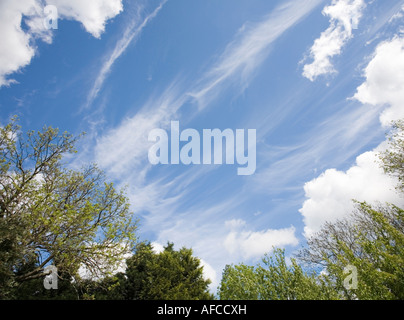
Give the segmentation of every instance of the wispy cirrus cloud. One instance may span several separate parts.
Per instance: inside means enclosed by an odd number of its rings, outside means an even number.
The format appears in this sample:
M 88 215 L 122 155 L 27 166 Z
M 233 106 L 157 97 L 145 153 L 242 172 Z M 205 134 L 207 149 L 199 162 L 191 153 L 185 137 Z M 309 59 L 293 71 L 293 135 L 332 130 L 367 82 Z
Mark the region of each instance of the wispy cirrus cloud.
M 147 170 L 150 166 L 147 155 L 151 142 L 148 141 L 148 133 L 155 128 L 166 127 L 169 125 L 171 119 L 176 116 L 177 111 L 184 103 L 185 96 L 178 92 L 181 86 L 174 81 L 159 97 L 151 97 L 140 109 L 135 115 L 124 119 L 118 127 L 110 129 L 106 134 L 98 138 L 94 150 L 97 163 L 115 177 L 121 177 L 127 175 L 127 172 L 136 169 L 140 171 Z
M 252 76 L 253 72 L 267 56 L 270 44 L 287 30 L 298 22 L 319 4 L 322 0 L 305 0 L 303 1 L 290 1 L 278 7 L 260 23 L 243 27 L 226 47 L 218 59 L 204 74 L 201 78 L 194 81 L 188 86 L 184 85 L 185 81 L 178 81 L 169 85 L 161 95 L 151 98 L 139 112 L 132 117 L 126 119 L 116 128 L 112 129 L 99 139 L 95 148 L 98 161 L 104 167 L 108 167 L 116 173 L 120 172 L 124 173 L 130 164 L 134 164 L 141 157 L 147 160 L 147 149 L 149 145 L 146 134 L 152 129 L 168 122 L 174 117 L 178 117 L 178 112 L 192 97 L 206 106 L 207 100 L 211 101 L 221 93 L 220 89 L 226 84 L 237 79 L 246 79 Z M 166 1 L 163 1 L 150 15 L 145 18 L 141 24 L 135 26 L 129 26 L 123 36 L 117 43 L 111 55 L 105 60 L 88 98 L 87 105 L 92 104 L 113 64 L 130 44 L 140 33 L 150 20 L 155 17 Z M 126 140 L 130 134 L 131 142 Z
M 290 1 L 276 8 L 260 22 L 244 25 L 224 48 L 219 56 L 199 78 L 173 82 L 159 95 L 152 96 L 135 115 L 125 118 L 118 126 L 107 131 L 97 139 L 94 149 L 96 162 L 112 176 L 121 180 L 123 184 L 130 182 L 128 195 L 134 205 L 134 211 L 142 214 L 144 232 L 153 232 L 158 243 L 165 243 L 168 239 L 178 245 L 192 246 L 197 254 L 218 270 L 235 257 L 247 256 L 255 258 L 271 247 L 264 245 L 251 254 L 234 255 L 225 244 L 228 234 L 223 234 L 223 227 L 228 219 L 237 214 L 240 205 L 246 202 L 248 197 L 232 194 L 224 195 L 219 199 L 213 196 L 203 202 L 193 199 L 190 190 L 199 192 L 204 183 L 200 181 L 209 177 L 214 170 L 214 166 L 198 166 L 178 169 L 178 166 L 153 168 L 147 160 L 147 154 L 150 144 L 147 140 L 148 133 L 156 127 L 167 128 L 169 121 L 175 119 L 185 123 L 188 119 L 181 114 L 184 106 L 196 101 L 200 108 L 189 117 L 195 116 L 222 94 L 227 86 L 234 85 L 242 89 L 246 88 L 260 66 L 269 55 L 271 44 L 310 13 L 323 0 L 306 0 L 304 1 Z M 295 245 L 297 240 L 294 236 L 295 229 L 291 227 L 279 230 L 267 229 L 255 231 L 242 230 L 231 235 L 238 239 L 237 246 L 245 250 L 261 241 L 271 240 L 272 245 Z M 96 95 L 113 63 L 123 53 L 117 49 L 117 54 L 111 55 L 111 62 L 106 62 L 105 71 L 100 72 L 100 80 L 90 95 L 90 102 Z M 130 42 L 129 37 L 123 37 L 124 41 L 117 48 L 126 48 Z M 224 186 L 216 180 L 215 185 L 219 193 Z M 281 242 L 272 241 L 279 236 L 285 237 Z M 153 175 L 156 169 L 159 175 Z
M 267 57 L 270 51 L 270 45 L 286 31 L 295 25 L 318 5 L 323 1 L 319 0 L 303 0 L 301 1 L 289 1 L 279 6 L 262 21 L 258 23 L 244 25 L 239 31 L 235 39 L 229 43 L 224 51 L 216 62 L 204 75 L 189 93 L 198 103 L 201 110 L 220 93 L 220 90 L 232 83 L 237 82 L 242 88 L 246 88 L 255 71 Z
M 140 6 L 137 10 L 137 16 L 132 18 L 130 22 L 123 33 L 123 35 L 116 43 L 113 49 L 109 55 L 105 58 L 99 71 L 96 77 L 93 85 L 87 96 L 87 100 L 84 107 L 85 109 L 91 106 L 91 105 L 96 98 L 113 66 L 116 61 L 126 50 L 130 44 L 135 43 L 148 23 L 155 18 L 164 5 L 168 0 L 163 0 L 155 9 L 155 10 L 142 19 L 140 16 L 140 12 L 143 10 Z
M 374 126 L 378 121 L 379 110 L 365 106 L 358 107 L 355 101 L 345 100 L 341 109 L 313 127 L 309 130 L 286 145 L 279 146 L 270 144 L 262 149 L 259 159 L 259 174 L 252 178 L 250 187 L 258 191 L 263 190 L 273 193 L 292 188 L 300 191 L 305 180 L 319 170 L 323 170 L 324 163 L 334 166 L 339 166 L 353 157 L 367 145 L 384 133 L 381 129 L 375 130 Z M 296 102 L 287 107 L 297 110 Z M 265 127 L 261 130 L 265 135 Z M 319 108 L 321 104 L 313 106 Z M 260 121 L 265 122 L 265 117 Z

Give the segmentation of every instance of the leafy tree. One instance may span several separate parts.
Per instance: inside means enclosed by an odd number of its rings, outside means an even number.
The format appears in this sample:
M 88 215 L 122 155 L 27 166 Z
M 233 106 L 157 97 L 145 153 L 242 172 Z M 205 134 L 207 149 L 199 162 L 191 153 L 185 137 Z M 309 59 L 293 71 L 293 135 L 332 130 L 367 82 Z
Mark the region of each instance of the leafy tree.
M 388 137 L 389 145 L 386 151 L 379 154 L 380 158 L 382 161 L 382 166 L 385 172 L 390 175 L 398 178 L 399 182 L 397 188 L 399 192 L 404 193 L 404 119 L 398 120 L 392 123 L 392 129 Z
M 308 247 L 300 252 L 298 257 L 301 261 L 322 266 L 333 280 L 331 285 L 347 299 L 404 299 L 404 209 L 391 204 L 372 206 L 365 202 L 356 202 L 356 209 L 348 218 L 332 223 L 326 223 L 318 233 L 308 240 Z M 386 151 L 381 153 L 382 166 L 386 174 L 396 177 L 398 181 L 397 191 L 404 194 L 404 121 L 400 120 L 393 123 L 393 128 L 390 134 L 388 147 Z M 356 290 L 348 290 L 344 284 L 347 274 L 343 272 L 348 265 L 354 266 L 358 273 L 358 284 Z
M 141 243 L 138 246 L 134 255 L 127 260 L 127 267 L 124 274 L 119 274 L 114 277 L 103 280 L 97 283 L 90 293 L 96 299 L 115 299 L 138 300 L 200 300 L 213 299 L 212 294 L 208 290 L 210 281 L 203 278 L 203 269 L 198 258 L 192 256 L 192 249 L 181 248 L 179 251 L 174 250 L 173 244 L 169 243 L 161 253 L 155 253 L 150 243 Z
M 37 278 L 21 282 L 14 288 L 13 293 L 13 299 L 20 300 L 75 300 L 79 298 L 78 290 L 77 284 L 73 283 L 68 275 L 60 274 L 58 281 L 58 290 L 48 290 L 44 287 L 42 278 Z M 23 274 L 27 272 L 31 271 L 37 267 L 35 263 L 27 264 L 22 266 L 22 270 L 17 270 L 15 275 Z
M 404 211 L 396 206 L 388 205 L 375 208 L 365 203 L 357 203 L 357 209 L 351 217 L 334 223 L 327 223 L 318 233 L 308 240 L 308 247 L 300 252 L 299 257 L 301 261 L 322 266 L 332 279 L 331 284 L 336 292 L 340 293 L 346 299 L 375 299 L 379 300 L 404 298 Z M 343 271 L 349 265 L 354 266 L 358 272 L 357 276 L 358 284 L 354 291 L 346 287 L 344 281 L 348 275 Z
M 283 250 L 279 249 L 275 249 L 273 255 L 266 254 L 262 260 L 261 264 L 254 266 L 249 266 L 242 264 L 233 266 L 227 265 L 224 270 L 221 283 L 218 292 L 220 299 L 229 300 L 237 300 L 241 299 L 250 300 L 304 300 L 335 299 L 339 297 L 334 291 L 329 289 L 327 277 L 325 276 L 318 277 L 314 274 L 309 274 L 303 271 L 302 267 L 297 264 L 296 260 L 292 258 L 290 266 L 287 264 Z
M 332 223 L 325 223 L 319 232 L 312 236 L 307 242 L 307 247 L 298 252 L 296 260 L 292 259 L 290 265 L 286 264 L 282 251 L 276 250 L 273 257 L 264 256 L 262 265 L 253 267 L 242 264 L 234 266 L 226 266 L 219 291 L 220 298 L 225 299 L 374 299 L 382 300 L 389 299 L 404 299 L 404 209 L 391 204 L 372 206 L 365 202 L 356 202 L 356 209 L 349 217 Z M 404 194 L 404 120 L 393 122 L 393 128 L 389 138 L 389 148 L 384 152 L 380 154 L 384 171 L 388 174 L 397 178 L 399 182 L 397 189 L 399 193 Z M 349 274 L 348 266 L 354 267 L 357 273 L 357 288 L 351 288 L 346 284 Z M 303 272 L 302 265 L 306 265 L 314 271 L 319 269 L 323 272 L 314 272 L 307 274 Z
M 256 300 L 260 299 L 261 285 L 258 285 L 258 275 L 256 271 L 254 266 L 249 266 L 242 263 L 236 265 L 226 265 L 223 271 L 220 285 L 218 289 L 218 295 L 221 300 Z
M 76 275 L 79 267 L 84 266 L 90 271 L 105 273 L 105 265 L 112 265 L 121 258 L 122 254 L 133 249 L 136 239 L 135 234 L 137 221 L 133 219 L 127 199 L 122 191 L 116 191 L 112 183 L 107 182 L 104 174 L 93 164 L 78 170 L 68 169 L 62 160 L 64 155 L 75 153 L 74 145 L 78 139 L 66 133 L 60 134 L 57 129 L 45 127 L 39 132 L 30 131 L 24 136 L 14 118 L 11 123 L 0 129 L 0 298 L 6 298 L 10 296 L 13 287 L 26 281 L 44 277 L 44 267 L 51 263 L 57 266 L 59 273 L 70 277 Z M 24 268 L 24 265 L 35 266 L 32 268 Z

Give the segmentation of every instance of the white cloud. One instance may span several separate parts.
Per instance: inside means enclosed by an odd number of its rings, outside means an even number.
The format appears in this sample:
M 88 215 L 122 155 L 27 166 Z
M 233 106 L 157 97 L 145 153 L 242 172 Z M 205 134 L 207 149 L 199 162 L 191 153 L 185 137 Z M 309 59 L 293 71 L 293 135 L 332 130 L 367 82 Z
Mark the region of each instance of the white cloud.
M 164 246 L 161 244 L 157 242 L 153 242 L 151 243 L 153 250 L 153 252 L 157 254 L 158 254 L 164 251 Z
M 184 98 L 177 94 L 176 84 L 173 84 L 157 98 L 151 99 L 143 106 L 139 112 L 132 117 L 124 119 L 119 126 L 106 132 L 106 134 L 99 138 L 95 147 L 95 161 L 105 170 L 117 177 L 122 177 L 135 168 L 137 168 L 138 172 L 146 168 L 145 174 L 150 165 L 147 155 L 148 150 L 153 143 L 148 141 L 148 135 L 150 131 L 156 128 L 166 128 L 170 121 L 175 115 L 177 111 L 184 102 Z
M 321 2 L 320 0 L 299 0 L 297 1 L 289 1 L 276 8 L 264 21 L 253 25 L 248 24 L 243 26 L 234 41 L 230 42 L 218 60 L 206 74 L 202 78 L 199 84 L 188 94 L 197 100 L 201 108 L 205 107 L 209 102 L 219 94 L 221 88 L 225 85 L 229 85 L 229 80 L 236 81 L 240 80 L 241 86 L 245 88 L 254 72 L 267 56 L 269 52 L 269 46 L 287 30 L 295 25 Z
M 89 93 L 87 98 L 86 107 L 89 107 L 93 101 L 97 96 L 104 82 L 112 67 L 115 62 L 125 51 L 132 42 L 137 40 L 142 31 L 149 21 L 153 19 L 163 7 L 167 0 L 163 0 L 160 4 L 152 13 L 147 16 L 139 23 L 139 17 L 134 17 L 124 32 L 123 35 L 116 44 L 110 55 L 105 59 L 95 80 L 92 88 Z
M 49 0 L 45 2 L 37 0 L 1 0 L 0 5 L 0 88 L 17 82 L 7 78 L 12 74 L 19 71 L 24 67 L 29 65 L 36 52 L 35 40 L 39 39 L 48 43 L 52 43 L 52 33 L 44 24 L 45 15 L 44 10 L 44 4 L 51 4 L 56 5 L 60 19 L 73 19 L 82 23 L 87 31 L 98 38 L 105 29 L 106 21 L 114 17 L 123 10 L 121 0 L 92 0 L 84 1 L 76 0 L 72 1 L 68 0 Z M 24 21 L 26 28 L 22 27 Z
M 365 70 L 366 81 L 358 88 L 354 98 L 363 103 L 378 106 L 383 106 L 388 105 L 381 114 L 380 119 L 381 123 L 385 126 L 389 125 L 392 120 L 396 120 L 404 117 L 404 38 L 395 37 L 392 40 L 383 42 L 379 44 L 372 59 L 367 66 Z
M 303 76 L 313 81 L 320 75 L 336 72 L 330 60 L 333 57 L 340 54 L 343 46 L 345 45 L 348 40 L 352 38 L 352 30 L 357 28 L 359 22 L 365 5 L 364 0 L 333 0 L 332 4 L 324 8 L 323 14 L 330 17 L 330 25 L 328 29 L 324 31 L 318 39 L 316 39 L 310 50 L 310 55 L 314 61 L 310 64 L 305 64 L 303 71 Z
M 203 105 L 216 97 L 223 85 L 235 79 L 248 79 L 266 56 L 268 45 L 290 27 L 294 25 L 322 1 L 318 0 L 306 0 L 304 1 L 291 1 L 275 10 L 263 24 L 244 28 L 228 46 L 216 62 L 200 80 L 189 84 L 176 82 L 170 86 L 159 96 L 153 97 L 133 116 L 126 119 L 117 127 L 106 132 L 95 144 L 95 160 L 110 176 L 130 182 L 129 196 L 134 206 L 134 210 L 143 214 L 143 230 L 156 232 L 157 243 L 164 243 L 169 240 L 180 246 L 192 247 L 196 255 L 203 258 L 219 274 L 225 264 L 233 260 L 234 256 L 230 255 L 224 247 L 225 234 L 222 229 L 224 222 L 242 200 L 240 196 L 231 198 L 221 203 L 197 203 L 184 211 L 183 205 L 187 200 L 186 196 L 195 186 L 194 182 L 206 175 L 207 171 L 213 170 L 213 166 L 198 166 L 189 168 L 185 173 L 173 179 L 169 172 L 154 179 L 144 179 L 152 167 L 147 160 L 147 151 L 151 144 L 147 140 L 147 135 L 153 128 L 167 128 L 170 120 L 178 119 L 180 109 L 191 99 L 187 92 L 193 92 Z M 255 258 L 272 249 L 272 245 L 298 244 L 294 234 L 294 228 L 277 230 L 266 230 L 262 232 L 250 232 L 249 236 L 239 233 L 243 238 L 237 244 L 247 251 L 249 246 L 259 246 L 251 252 Z M 125 48 L 127 42 L 125 39 L 122 46 L 118 45 L 117 48 Z M 250 257 L 245 251 L 243 255 Z M 236 252 L 235 257 L 241 257 Z M 209 94 L 209 101 L 205 99 Z M 259 240 L 265 243 L 258 244 Z
M 373 203 L 378 202 L 382 203 L 389 202 L 398 205 L 404 205 L 404 199 L 396 193 L 395 188 L 397 181 L 384 173 L 377 156 L 378 152 L 386 149 L 388 142 L 383 142 L 379 147 L 372 151 L 364 153 L 357 157 L 355 165 L 345 172 L 334 169 L 327 170 L 319 177 L 305 184 L 305 191 L 307 199 L 300 210 L 303 216 L 305 227 L 305 235 L 309 236 L 320 229 L 321 225 L 327 221 L 331 222 L 344 217 L 351 213 L 354 208 L 352 199 Z M 404 117 L 404 39 L 395 36 L 392 40 L 385 41 L 378 45 L 375 52 L 365 70 L 366 81 L 359 87 L 353 98 L 363 103 L 379 107 L 373 109 L 378 112 L 383 110 L 380 116 L 381 123 L 386 126 L 390 124 L 390 120 L 396 120 Z M 355 126 L 349 121 L 349 125 Z
M 366 201 L 373 204 L 386 202 L 404 205 L 404 200 L 395 191 L 397 181 L 384 173 L 377 156 L 377 151 L 382 149 L 380 146 L 377 150 L 364 153 L 357 157 L 355 165 L 345 172 L 334 169 L 329 169 L 316 179 L 306 183 L 304 188 L 307 199 L 300 210 L 304 220 L 305 226 L 304 231 L 306 238 L 320 230 L 321 226 L 326 222 L 333 222 L 339 219 L 346 217 L 353 211 L 354 207 L 353 199 L 360 201 Z
M 226 237 L 224 241 L 224 247 L 231 255 L 240 256 L 244 259 L 257 258 L 262 256 L 266 253 L 272 251 L 274 247 L 283 247 L 288 245 L 292 245 L 294 246 L 298 244 L 298 240 L 295 235 L 295 228 L 293 227 L 281 229 L 269 229 L 261 231 L 252 231 L 244 229 L 245 222 L 241 220 L 230 220 L 225 223 L 226 226 L 231 228 L 231 230 Z
M 25 66 L 29 64 L 35 53 L 35 49 L 30 43 L 34 36 L 32 32 L 23 30 L 21 26 L 24 15 L 29 18 L 38 14 L 41 10 L 40 5 L 34 0 L 24 0 L 18 1 L 8 0 L 0 1 L 0 28 L 1 32 L 0 41 L 0 87 L 4 85 L 9 85 L 16 82 L 11 79 L 6 79 L 7 76 Z
M 302 1 L 290 1 L 274 10 L 265 21 L 250 28 L 246 27 L 238 35 L 234 41 L 230 42 L 226 49 L 217 61 L 201 79 L 194 84 L 188 92 L 192 92 L 187 95 L 187 88 L 177 84 L 169 86 L 160 98 L 152 99 L 134 116 L 123 121 L 119 127 L 110 131 L 97 141 L 95 153 L 97 162 L 105 169 L 117 175 L 122 174 L 128 169 L 138 165 L 145 159 L 144 155 L 150 146 L 147 140 L 147 135 L 153 128 L 161 128 L 164 123 L 173 119 L 179 109 L 189 100 L 189 96 L 194 96 L 203 106 L 209 100 L 214 98 L 217 91 L 213 92 L 219 85 L 232 76 L 238 75 L 244 78 L 250 75 L 255 68 L 259 65 L 265 55 L 267 47 L 286 30 L 294 25 L 320 3 L 320 0 L 306 0 Z M 148 21 L 154 17 L 166 2 L 162 1 L 159 7 L 140 24 L 135 27 L 131 26 L 117 44 L 112 54 L 106 61 L 100 72 L 88 97 L 88 105 L 93 101 L 101 87 L 106 75 L 114 62 L 122 53 L 133 39 L 139 34 Z
M 203 259 L 200 259 L 201 266 L 203 267 L 203 276 L 205 280 L 209 280 L 211 281 L 211 285 L 210 283 L 209 287 L 211 291 L 211 292 L 215 292 L 217 287 L 219 284 L 217 277 L 217 273 L 213 267 Z
M 394 21 L 394 20 L 398 20 L 402 18 L 404 15 L 404 5 L 402 5 L 400 10 L 391 17 L 389 21 L 390 23 Z
M 266 192 L 277 192 L 288 189 L 299 189 L 302 187 L 295 181 L 307 181 L 308 172 L 315 170 L 324 170 L 320 166 L 325 163 L 330 163 L 336 167 L 357 156 L 366 147 L 384 133 L 381 128 L 375 128 L 378 124 L 378 110 L 364 105 L 358 107 L 356 102 L 348 101 L 339 111 L 300 136 L 298 141 L 294 145 L 278 147 L 272 147 L 267 154 L 263 153 L 260 157 L 260 174 L 253 177 L 250 182 L 249 188 L 257 191 L 266 190 Z M 260 132 L 266 132 L 263 127 Z M 321 107 L 321 104 L 315 107 Z
M 229 220 L 225 221 L 225 227 L 232 229 L 232 230 L 237 229 L 238 229 L 245 226 L 247 222 L 241 219 L 232 219 L 234 220 Z
M 148 117 L 148 114 L 140 113 L 131 118 L 125 119 L 119 127 L 111 130 L 97 141 L 95 149 L 96 162 L 103 168 L 108 170 L 112 174 L 118 177 L 124 174 L 134 167 L 144 162 L 147 158 L 147 152 L 149 145 L 147 138 L 148 132 L 158 126 L 161 119 L 158 115 Z
M 99 38 L 105 30 L 105 26 L 107 21 L 122 12 L 123 10 L 122 0 L 85 0 L 87 1 L 79 0 L 47 0 L 47 5 L 56 5 L 60 19 L 72 19 L 81 22 L 87 32 L 91 33 L 94 37 Z

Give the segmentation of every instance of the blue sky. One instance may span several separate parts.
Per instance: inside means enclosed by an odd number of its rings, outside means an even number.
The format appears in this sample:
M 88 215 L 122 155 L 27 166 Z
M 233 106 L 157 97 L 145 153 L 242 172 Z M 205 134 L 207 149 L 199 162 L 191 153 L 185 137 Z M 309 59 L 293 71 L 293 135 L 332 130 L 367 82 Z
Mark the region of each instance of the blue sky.
M 216 287 L 224 265 L 237 262 L 255 263 L 274 246 L 285 248 L 289 256 L 306 244 L 305 240 L 325 222 L 344 217 L 352 208 L 351 200 L 403 202 L 394 191 L 395 180 L 383 175 L 375 160 L 377 151 L 383 150 L 390 121 L 404 117 L 404 0 L 398 0 L 292 0 L 286 1 L 248 0 L 145 0 L 139 1 L 111 0 L 73 1 L 1 0 L 0 5 L 0 124 L 5 124 L 16 113 L 24 130 L 36 130 L 47 124 L 75 134 L 87 133 L 78 146 L 78 154 L 69 160 L 69 165 L 77 168 L 89 162 L 96 162 L 118 186 L 126 186 L 134 214 L 140 218 L 140 238 L 152 241 L 157 249 L 169 240 L 180 246 L 192 247 L 195 254 L 203 260 L 206 272 Z M 169 130 L 171 121 L 179 121 L 181 129 L 257 129 L 257 170 L 250 176 L 237 176 L 237 165 L 151 165 L 148 159 L 148 133 L 155 128 Z M 58 11 L 58 29 L 45 28 L 43 7 L 54 4 Z

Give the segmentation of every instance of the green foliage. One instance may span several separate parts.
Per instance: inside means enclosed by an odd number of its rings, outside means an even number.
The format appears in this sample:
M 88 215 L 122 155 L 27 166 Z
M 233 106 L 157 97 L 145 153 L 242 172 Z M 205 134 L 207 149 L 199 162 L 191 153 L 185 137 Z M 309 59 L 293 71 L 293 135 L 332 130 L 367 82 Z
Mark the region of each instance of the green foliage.
M 160 254 L 155 255 L 153 261 L 149 266 L 149 272 L 148 279 L 149 287 L 146 293 L 146 299 L 161 300 L 167 299 L 174 300 L 193 300 L 191 299 L 201 300 L 210 299 L 211 295 L 207 292 L 210 281 L 203 278 L 203 268 L 200 264 L 200 260 L 192 256 L 192 249 L 182 248 L 176 252 L 173 248 L 173 244 L 169 243 Z
M 38 132 L 31 131 L 24 136 L 14 118 L 11 123 L 0 129 L 0 298 L 10 298 L 14 288 L 22 282 L 43 277 L 43 268 L 50 263 L 56 265 L 60 274 L 75 276 L 79 267 L 84 266 L 89 270 L 101 272 L 100 265 L 112 265 L 120 259 L 123 253 L 130 252 L 135 244 L 136 221 L 132 217 L 127 199 L 122 191 L 116 191 L 112 183 L 107 182 L 102 172 L 93 164 L 79 170 L 67 169 L 62 161 L 65 154 L 75 154 L 74 145 L 77 139 L 67 133 L 59 134 L 58 130 L 47 126 Z M 27 264 L 32 268 L 23 268 Z
M 137 300 L 204 300 L 213 298 L 212 294 L 209 293 L 208 288 L 210 281 L 203 278 L 203 269 L 198 258 L 192 256 L 192 249 L 182 248 L 178 251 L 174 250 L 172 243 L 169 243 L 161 253 L 154 253 L 150 244 L 141 243 L 138 246 L 134 255 L 127 260 L 127 268 L 124 274 L 120 274 L 112 278 L 108 278 L 98 283 L 89 291 L 95 299 L 114 299 Z
M 123 282 L 124 294 L 124 299 L 135 300 L 146 300 L 150 289 L 150 284 L 149 280 L 150 274 L 150 267 L 154 265 L 155 257 L 156 255 L 153 251 L 151 244 L 140 243 L 137 247 L 135 254 L 127 260 L 127 268 L 125 273 L 127 281 Z
M 303 271 L 302 267 L 298 265 L 295 259 L 291 259 L 291 264 L 287 264 L 283 250 L 279 249 L 275 249 L 272 255 L 266 254 L 260 263 L 254 267 L 243 264 L 239 264 L 234 266 L 226 266 L 223 273 L 221 284 L 218 291 L 220 299 L 229 300 L 308 300 L 335 299 L 338 297 L 335 293 L 327 287 L 327 279 L 325 276 L 317 277 L 313 274 L 309 274 Z
M 218 295 L 220 299 L 225 300 L 258 300 L 260 297 L 260 292 L 262 285 L 258 281 L 258 275 L 254 267 L 246 265 L 242 263 L 237 265 L 226 265 L 222 274 L 222 278 L 220 286 L 218 289 Z
M 394 176 L 398 178 L 399 182 L 397 188 L 402 194 L 404 191 L 404 119 L 392 122 L 392 129 L 388 136 L 389 145 L 388 149 L 379 155 L 382 162 L 384 171 L 388 174 Z
M 75 153 L 74 146 L 77 139 L 67 133 L 61 134 L 55 129 L 46 126 L 42 131 L 22 134 L 15 118 L 0 130 L 0 299 L 64 299 L 169 300 L 214 299 L 208 288 L 210 281 L 203 278 L 203 269 L 198 258 L 194 257 L 191 249 L 183 248 L 175 251 L 173 243 L 168 243 L 162 252 L 155 253 L 150 243 L 136 244 L 136 222 L 132 217 L 127 199 L 122 191 L 117 191 L 94 164 L 78 170 L 67 169 L 62 161 L 65 155 Z M 356 202 L 356 209 L 349 218 L 324 224 L 321 230 L 307 241 L 307 246 L 287 262 L 284 251 L 275 248 L 272 255 L 266 254 L 258 265 L 250 266 L 243 263 L 225 266 L 218 292 L 219 299 L 275 300 L 366 299 L 404 299 L 404 209 L 390 204 L 372 206 L 364 202 Z M 398 191 L 404 193 L 404 120 L 394 123 L 388 150 L 380 154 L 385 173 L 399 178 Z M 44 267 L 51 263 L 57 266 L 59 276 L 59 290 L 47 290 L 43 287 Z M 346 287 L 346 266 L 354 266 L 357 271 L 357 288 Z M 112 275 L 111 268 L 129 252 L 135 252 L 126 262 L 126 272 Z M 80 266 L 99 276 L 101 280 L 83 280 L 77 275 Z
M 58 290 L 48 290 L 44 288 L 43 282 L 44 278 L 36 278 L 29 280 L 17 283 L 13 291 L 13 299 L 20 300 L 74 300 L 78 299 L 77 286 L 71 281 L 71 277 L 67 274 L 58 274 Z M 37 266 L 34 263 L 30 264 L 25 264 L 21 269 L 16 272 L 17 275 L 26 273 L 35 269 Z
M 308 241 L 310 246 L 302 256 L 303 260 L 315 263 L 322 263 L 327 271 L 332 276 L 334 289 L 341 293 L 345 299 L 375 300 L 404 299 L 404 217 L 403 210 L 393 205 L 384 206 L 376 209 L 365 203 L 357 203 L 357 210 L 348 223 L 334 225 L 332 229 L 328 226 L 324 227 L 316 237 L 325 240 L 325 233 L 328 239 L 319 246 L 319 242 Z M 344 268 L 349 265 L 355 266 L 358 273 L 358 284 L 356 290 L 347 290 L 344 285 L 344 280 L 347 276 L 344 272 Z M 346 241 L 348 233 L 353 241 Z M 322 258 L 317 255 L 321 252 Z
M 284 251 L 276 248 L 273 255 L 267 255 L 262 259 L 262 263 L 254 267 L 241 264 L 234 266 L 226 266 L 218 292 L 221 299 L 274 300 L 301 300 L 342 299 L 379 300 L 404 299 L 404 210 L 392 205 L 374 208 L 366 203 L 357 203 L 357 209 L 350 218 L 332 223 L 325 224 L 322 229 L 308 240 L 308 246 L 299 252 L 296 259 L 292 258 L 289 264 L 285 260 Z M 354 266 L 357 271 L 357 288 L 350 288 L 345 285 L 348 274 L 345 269 L 349 266 Z M 321 268 L 322 272 L 304 273 L 302 264 L 307 264 L 313 270 Z
M 260 265 L 254 267 L 241 264 L 234 266 L 226 266 L 218 293 L 221 299 L 332 299 L 348 299 L 373 300 L 404 299 L 404 210 L 391 204 L 372 206 L 364 202 L 356 202 L 356 210 L 347 218 L 331 223 L 325 223 L 319 232 L 308 239 L 306 248 L 299 251 L 296 260 L 291 258 L 291 263 L 287 264 L 282 250 L 275 250 L 273 256 L 266 255 Z M 404 120 L 394 122 L 389 141 L 389 148 L 380 155 L 385 173 L 398 178 L 397 192 L 404 193 Z M 356 272 L 357 287 L 348 286 L 351 274 L 348 267 L 354 268 Z M 313 270 L 321 270 L 321 272 L 312 272 L 308 274 L 302 271 L 302 264 Z

